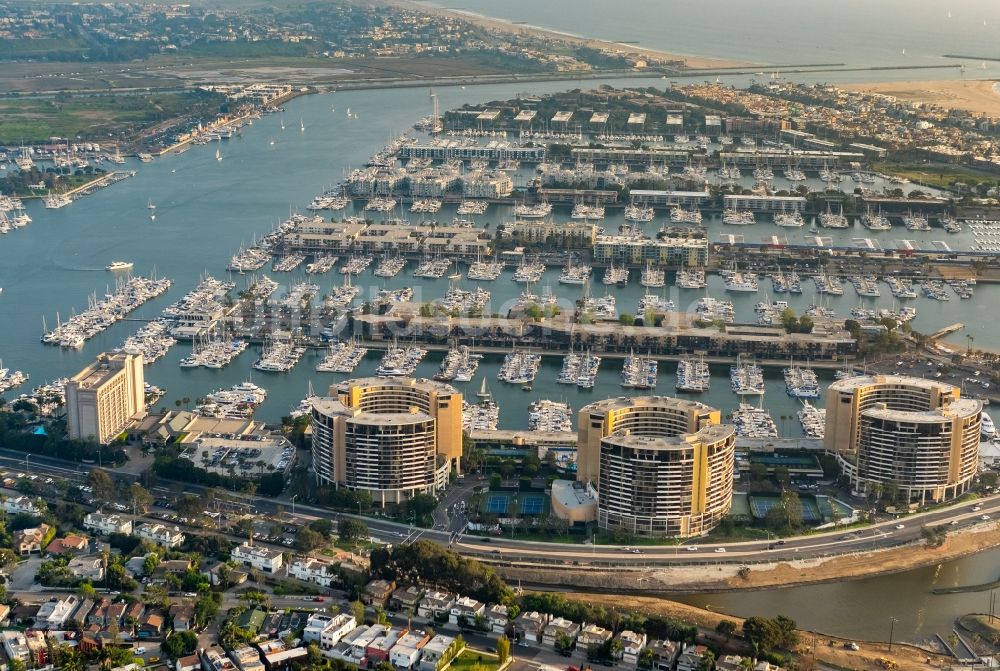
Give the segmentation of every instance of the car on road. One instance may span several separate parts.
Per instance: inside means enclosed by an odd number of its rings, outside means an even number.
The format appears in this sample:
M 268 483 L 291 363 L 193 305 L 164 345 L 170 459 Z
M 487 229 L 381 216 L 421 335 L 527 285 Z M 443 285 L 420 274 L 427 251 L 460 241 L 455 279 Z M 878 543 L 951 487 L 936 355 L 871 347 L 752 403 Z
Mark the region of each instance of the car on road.
M 686 550 L 690 552 L 694 552 L 698 551 L 699 548 L 696 546 L 688 546 L 687 545 Z
M 631 550 L 632 555 L 633 554 L 641 554 L 641 550 L 637 548 L 635 548 Z
M 904 529 L 905 527 L 905 525 L 901 523 L 895 525 L 895 529 L 900 530 Z
M 980 516 L 980 518 L 981 520 L 986 521 L 990 519 L 990 517 L 988 514 L 984 514 Z
M 714 552 L 719 553 L 725 553 L 727 552 L 726 548 L 720 547 L 716 548 L 715 548 Z
M 972 512 L 978 512 L 981 510 L 981 506 L 977 505 L 972 507 Z

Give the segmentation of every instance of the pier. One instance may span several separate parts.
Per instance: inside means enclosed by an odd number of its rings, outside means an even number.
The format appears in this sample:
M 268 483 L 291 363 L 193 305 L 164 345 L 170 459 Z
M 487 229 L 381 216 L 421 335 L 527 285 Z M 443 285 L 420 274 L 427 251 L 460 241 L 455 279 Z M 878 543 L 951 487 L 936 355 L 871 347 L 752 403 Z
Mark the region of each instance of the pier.
M 963 329 L 966 325 L 963 323 L 955 323 L 938 330 L 927 336 L 932 340 L 939 339 Z

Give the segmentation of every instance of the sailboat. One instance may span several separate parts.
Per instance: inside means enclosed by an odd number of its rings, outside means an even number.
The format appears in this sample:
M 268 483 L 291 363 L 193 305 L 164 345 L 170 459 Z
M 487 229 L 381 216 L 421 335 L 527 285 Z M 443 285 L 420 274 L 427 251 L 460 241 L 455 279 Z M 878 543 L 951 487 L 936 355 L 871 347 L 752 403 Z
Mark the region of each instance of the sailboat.
M 221 161 L 224 159 L 223 158 L 219 149 L 217 148 L 215 156 L 215 160 L 217 161 Z
M 491 394 L 488 389 L 487 385 L 487 381 L 485 377 L 482 380 L 480 388 L 477 394 L 478 398 L 490 398 Z
M 148 202 L 147 209 L 151 210 L 155 210 L 156 206 L 152 200 L 150 199 Z
M 286 127 L 284 122 L 283 117 L 280 121 L 280 126 L 281 130 L 285 130 Z
M 302 118 L 300 116 L 300 132 L 304 132 L 305 130 L 304 122 Z
M 270 138 L 269 145 L 273 146 L 274 144 L 275 146 L 275 142 L 273 138 L 271 140 Z

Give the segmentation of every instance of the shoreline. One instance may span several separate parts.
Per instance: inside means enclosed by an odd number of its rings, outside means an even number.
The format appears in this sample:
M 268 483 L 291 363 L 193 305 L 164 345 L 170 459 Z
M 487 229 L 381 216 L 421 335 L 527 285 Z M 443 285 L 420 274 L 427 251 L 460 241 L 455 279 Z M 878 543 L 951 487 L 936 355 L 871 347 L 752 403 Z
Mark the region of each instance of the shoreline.
M 956 662 L 952 658 L 905 641 L 894 641 L 891 653 L 886 642 L 881 641 L 835 636 L 803 627 L 801 622 L 796 624 L 800 639 L 795 653 L 805 658 L 812 657 L 833 667 L 884 671 L 885 667 L 880 662 L 880 658 L 892 658 L 902 671 L 912 671 L 929 668 L 932 664 L 940 669 Z M 564 597 L 569 600 L 619 609 L 625 609 L 689 621 L 704 629 L 713 630 L 720 621 L 728 621 L 740 626 L 744 618 L 657 597 L 613 594 L 595 594 L 579 592 L 565 592 Z M 861 641 L 861 650 L 856 652 L 845 648 L 844 644 L 855 641 Z M 725 643 L 737 644 L 737 639 Z
M 665 60 L 683 62 L 685 67 L 696 69 L 748 67 L 755 64 L 748 61 L 736 61 L 719 58 L 681 54 L 607 40 L 581 36 L 553 29 L 527 24 L 522 24 L 465 10 L 459 10 L 434 6 L 412 0 L 386 0 L 388 4 L 394 5 L 415 11 L 461 19 L 487 29 L 508 33 L 528 32 L 538 37 L 574 43 L 592 48 L 612 50 L 642 56 L 652 56 Z

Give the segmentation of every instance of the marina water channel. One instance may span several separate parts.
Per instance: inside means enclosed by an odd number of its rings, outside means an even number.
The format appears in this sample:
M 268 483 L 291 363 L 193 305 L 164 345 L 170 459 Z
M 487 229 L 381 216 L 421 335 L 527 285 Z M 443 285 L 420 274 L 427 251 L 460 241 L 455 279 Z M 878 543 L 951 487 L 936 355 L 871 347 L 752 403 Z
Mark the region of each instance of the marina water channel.
M 118 347 L 124 338 L 195 286 L 203 273 L 229 279 L 225 268 L 233 252 L 307 204 L 314 195 L 342 179 L 347 169 L 363 165 L 369 155 L 430 110 L 427 89 L 411 88 L 307 96 L 287 104 L 285 131 L 278 115 L 266 116 L 243 130 L 242 136 L 220 143 L 221 161 L 215 159 L 215 146 L 195 146 L 184 153 L 130 166 L 138 175 L 58 210 L 45 210 L 38 201 L 28 204 L 34 223 L 3 238 L 0 248 L 0 353 L 6 365 L 30 373 L 28 387 L 77 372 L 98 353 Z M 849 635 L 876 632 L 890 614 L 902 619 L 897 631 L 917 634 L 987 601 L 985 594 L 928 597 L 929 585 L 994 581 L 998 552 L 991 552 L 944 566 L 869 581 L 731 595 L 700 596 L 689 601 L 741 614 L 783 612 L 812 628 Z M 114 279 L 104 266 L 119 258 L 135 262 L 134 274 L 171 278 L 172 288 L 74 351 L 39 344 L 43 317 L 52 328 L 57 311 L 63 319 L 85 308 L 90 294 L 104 295 Z M 624 394 L 619 384 L 620 360 L 605 358 L 593 390 L 555 384 L 562 357 L 546 355 L 531 393 L 495 380 L 502 356 L 488 354 L 473 381 L 459 386 L 471 397 L 485 376 L 500 407 L 500 428 L 525 428 L 528 399 L 543 398 L 565 401 L 575 409 L 595 400 Z M 190 344 L 180 343 L 146 370 L 146 380 L 168 390 L 161 404 L 171 409 L 178 398 L 195 398 L 250 378 L 260 347 L 252 347 L 225 370 L 181 369 L 177 361 L 190 353 Z M 252 380 L 270 393 L 256 416 L 275 423 L 305 396 L 310 382 L 320 394 L 331 384 L 348 376 L 315 372 L 323 351 L 310 351 L 290 373 L 253 373 Z M 926 333 L 955 322 L 982 323 L 982 307 L 995 305 L 1000 288 L 979 284 L 972 300 L 939 302 L 921 298 L 908 302 L 919 310 L 913 327 Z M 413 279 L 411 265 L 394 279 L 382 280 L 367 272 L 355 279 L 364 299 L 382 288 L 414 287 L 416 301 L 442 297 L 450 281 Z M 800 404 L 786 396 L 780 370 L 767 370 L 765 403 L 785 436 L 801 435 L 794 416 Z M 442 110 L 464 103 L 512 97 L 524 84 L 440 90 Z M 734 301 L 738 321 L 752 323 L 755 302 L 766 300 L 770 282 L 762 278 L 760 293 L 725 293 L 720 277 L 710 276 L 707 294 Z M 698 398 L 729 413 L 739 400 L 729 389 L 727 366 L 713 366 L 713 388 Z M 491 312 L 505 313 L 524 287 L 512 281 L 510 268 L 496 281 L 481 284 L 493 294 Z M 560 268 L 550 268 L 535 290 L 549 286 L 567 308 L 583 290 L 556 284 Z M 633 312 L 643 292 L 635 270 L 628 286 L 615 289 L 619 310 Z M 707 292 L 677 290 L 668 274 L 667 296 L 683 311 Z M 848 284 L 844 296 L 827 297 L 822 303 L 844 316 L 860 302 Z M 674 363 L 661 363 L 656 393 L 674 395 Z M 802 296 L 783 296 L 799 312 L 818 300 L 811 282 L 804 279 Z M 977 325 L 974 331 L 977 346 L 1000 348 L 1000 335 Z M 494 227 L 512 217 L 511 209 L 493 206 L 479 221 Z M 431 353 L 416 370 L 418 376 L 431 377 L 444 353 Z M 283 287 L 306 280 L 302 268 L 290 273 L 269 273 Z M 381 353 L 372 351 L 353 376 L 373 374 Z M 865 307 L 894 307 L 891 294 L 883 284 L 881 299 L 865 299 Z M 742 234 L 758 236 L 784 232 L 763 221 Z M 317 277 L 324 294 L 343 277 L 335 271 Z M 532 93 L 564 90 L 570 83 L 531 84 Z M 724 227 L 717 217 L 705 217 L 710 238 L 715 240 Z M 971 242 L 967 232 L 947 239 L 953 248 L 965 248 Z M 618 86 L 646 86 L 660 82 L 645 79 L 611 81 Z M 619 210 L 601 224 L 613 231 L 623 220 Z M 432 217 L 447 222 L 455 215 L 453 204 Z M 842 236 L 872 237 L 857 225 Z M 150 200 L 158 205 L 154 222 L 146 214 Z M 606 292 L 595 272 L 594 296 Z M 653 233 L 666 218 L 662 214 L 646 229 Z M 888 240 L 915 234 L 894 231 L 884 234 Z M 937 228 L 926 239 L 944 239 L 947 234 Z M 832 371 L 820 371 L 821 384 L 832 380 Z M 890 601 L 899 612 L 881 614 Z M 234 274 L 238 292 L 247 279 Z M 461 285 L 471 290 L 477 285 L 463 278 Z M 344 112 L 349 106 L 358 116 L 349 119 Z M 964 346 L 964 334 L 954 340 Z

